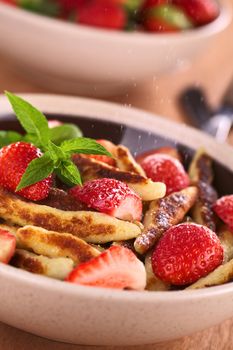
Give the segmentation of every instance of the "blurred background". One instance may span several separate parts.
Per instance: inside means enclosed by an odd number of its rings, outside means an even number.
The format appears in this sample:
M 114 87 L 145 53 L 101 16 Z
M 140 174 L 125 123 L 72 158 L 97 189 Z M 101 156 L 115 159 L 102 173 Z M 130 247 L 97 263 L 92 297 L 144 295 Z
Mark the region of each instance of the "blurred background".
M 233 51 L 233 23 L 231 19 L 232 0 L 220 2 L 220 12 L 224 7 L 225 15 L 221 11 L 219 17 L 211 23 L 203 26 L 173 33 L 156 33 L 142 32 L 140 28 L 132 33 L 118 30 L 98 29 L 89 26 L 72 24 L 42 16 L 35 15 L 5 3 L 0 3 L 0 92 L 7 90 L 15 92 L 68 93 L 75 95 L 82 95 L 95 97 L 143 109 L 176 121 L 194 124 L 187 112 L 187 106 L 181 105 L 180 100 L 185 89 L 192 87 L 201 88 L 212 109 L 219 110 L 224 95 L 233 77 L 233 67 L 232 63 Z M 70 66 L 72 71 L 67 71 Z M 118 82 L 115 76 L 119 76 Z

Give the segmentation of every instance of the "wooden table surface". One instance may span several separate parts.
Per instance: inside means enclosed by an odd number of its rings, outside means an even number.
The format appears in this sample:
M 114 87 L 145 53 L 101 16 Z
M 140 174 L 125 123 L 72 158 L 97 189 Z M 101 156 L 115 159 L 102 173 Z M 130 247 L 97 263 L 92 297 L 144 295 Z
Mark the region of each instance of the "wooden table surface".
M 159 114 L 179 122 L 188 121 L 178 108 L 177 103 L 177 97 L 181 90 L 188 85 L 196 84 L 204 87 L 213 106 L 218 104 L 226 88 L 233 76 L 233 66 L 232 62 L 233 52 L 233 23 L 224 33 L 219 36 L 193 64 L 188 70 L 171 74 L 165 77 L 156 79 L 152 82 L 148 82 L 134 88 L 134 90 L 123 96 L 117 96 L 110 99 L 117 102 L 134 106 Z M 170 343 L 132 348 L 147 350 L 216 350 L 229 350 L 233 349 L 233 320 L 229 320 L 213 328 L 189 337 L 184 338 Z M 46 340 L 12 328 L 0 323 L 0 350 L 60 350 L 98 349 L 95 347 L 76 346 L 58 343 Z M 6 90 L 17 92 L 51 92 L 46 91 L 26 80 L 26 78 L 15 73 L 8 64 L 7 60 L 0 56 L 0 93 Z M 106 347 L 103 349 L 121 349 L 116 347 Z

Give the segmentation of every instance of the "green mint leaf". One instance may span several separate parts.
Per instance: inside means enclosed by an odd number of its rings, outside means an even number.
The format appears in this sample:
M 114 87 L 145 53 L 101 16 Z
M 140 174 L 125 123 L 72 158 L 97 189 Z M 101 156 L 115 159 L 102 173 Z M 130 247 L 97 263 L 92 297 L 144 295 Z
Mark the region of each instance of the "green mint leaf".
M 20 123 L 27 133 L 36 136 L 36 140 L 37 140 L 35 144 L 43 149 L 46 149 L 49 139 L 49 129 L 47 120 L 43 113 L 38 110 L 29 103 L 23 99 L 9 92 L 5 92 L 6 95 Z
M 44 179 L 50 175 L 54 170 L 54 163 L 49 154 L 45 153 L 42 157 L 38 158 L 35 159 L 30 162 L 25 172 L 22 177 L 20 182 L 16 189 L 16 191 L 18 191 L 24 188 L 34 184 Z
M 113 156 L 101 145 L 94 140 L 89 138 L 85 138 L 81 138 L 73 139 L 65 141 L 60 146 L 63 151 L 72 154 L 77 153 L 90 154 L 105 155 L 111 157 Z
M 80 173 L 78 169 L 72 161 L 68 160 L 62 162 L 61 163 L 58 169 L 55 170 L 55 172 L 60 179 L 69 186 L 80 185 L 82 184 Z
M 0 148 L 2 147 L 22 140 L 23 136 L 20 134 L 14 131 L 0 131 Z
M 70 158 L 70 156 L 65 153 L 60 147 L 55 145 L 55 144 L 50 141 L 48 145 L 48 151 L 51 159 L 55 162 L 56 166 L 58 166 L 61 160 L 67 160 L 65 159 Z
M 59 15 L 60 11 L 60 7 L 57 1 L 49 0 L 19 0 L 19 6 L 27 10 L 35 12 L 40 14 L 49 16 L 56 17 Z
M 81 131 L 76 125 L 72 124 L 64 124 L 50 129 L 50 140 L 55 144 L 59 146 L 63 141 L 76 138 L 82 137 L 82 133 Z

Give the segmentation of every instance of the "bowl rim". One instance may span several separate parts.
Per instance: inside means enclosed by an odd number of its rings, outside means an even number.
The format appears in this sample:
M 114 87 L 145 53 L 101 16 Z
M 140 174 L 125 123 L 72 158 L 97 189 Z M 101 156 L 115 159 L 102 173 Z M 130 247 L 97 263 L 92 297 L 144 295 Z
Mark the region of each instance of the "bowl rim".
M 44 28 L 49 29 L 53 28 L 57 32 L 59 31 L 67 34 L 72 33 L 72 35 L 81 35 L 87 38 L 87 39 L 94 36 L 96 40 L 104 40 L 111 41 L 115 40 L 119 43 L 128 43 L 128 39 L 133 43 L 139 44 L 139 42 L 145 45 L 148 44 L 155 44 L 155 40 L 162 42 L 177 42 L 185 40 L 189 41 L 189 40 L 212 36 L 224 30 L 228 26 L 232 19 L 232 8 L 229 3 L 220 4 L 220 14 L 215 20 L 210 23 L 202 26 L 176 33 L 169 33 L 167 34 L 142 32 L 138 31 L 132 32 L 110 30 L 102 28 L 94 28 L 94 27 L 70 23 L 63 20 L 45 16 L 30 12 L 23 9 L 0 2 L 0 15 L 12 16 L 12 18 L 17 18 L 26 21 L 29 25 L 41 26 Z
M 203 142 L 208 152 L 218 161 L 233 171 L 233 149 L 230 145 L 217 143 L 213 138 L 184 124 L 180 124 L 173 121 L 164 120 L 156 115 L 135 108 L 131 108 L 108 102 L 86 98 L 46 94 L 31 94 L 18 94 L 39 108 L 45 113 L 49 113 L 73 116 L 79 115 L 86 118 L 92 119 L 92 118 L 109 121 L 109 117 L 111 114 L 111 121 L 118 123 L 121 121 L 126 125 L 148 131 L 144 121 L 147 117 L 147 125 L 150 125 L 150 132 L 155 132 L 157 128 L 160 134 L 165 137 L 178 141 L 182 138 L 182 143 L 196 150 Z M 20 270 L 8 265 L 0 264 L 0 278 L 7 278 L 33 286 L 51 291 L 74 296 L 76 295 L 85 297 L 118 300 L 129 302 L 135 302 L 135 295 L 138 301 L 149 302 L 158 301 L 169 303 L 168 302 L 208 298 L 210 298 L 220 295 L 225 295 L 233 292 L 233 282 L 222 285 L 197 290 L 181 291 L 163 291 L 159 292 L 137 291 L 122 291 L 111 289 L 75 285 L 52 279 L 44 276 L 36 275 L 26 271 Z M 0 95 L 0 120 L 6 115 L 13 112 L 5 96 Z M 170 136 L 171 129 L 175 137 Z

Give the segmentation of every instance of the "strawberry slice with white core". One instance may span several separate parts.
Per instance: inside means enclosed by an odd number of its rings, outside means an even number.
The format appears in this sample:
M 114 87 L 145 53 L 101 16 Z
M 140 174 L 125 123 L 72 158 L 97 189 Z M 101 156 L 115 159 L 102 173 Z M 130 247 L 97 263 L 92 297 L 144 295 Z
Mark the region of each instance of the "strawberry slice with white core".
M 127 248 L 120 246 L 112 246 L 97 257 L 85 263 L 81 264 L 71 272 L 66 281 L 77 284 L 89 286 L 108 288 L 121 289 L 144 290 L 146 285 L 146 272 L 143 264 L 135 255 L 132 251 Z
M 115 217 L 123 220 L 127 220 L 132 221 L 136 220 L 140 221 L 142 213 L 142 201 L 140 197 L 126 184 L 122 182 L 115 179 L 104 178 L 86 182 L 83 186 L 76 186 L 69 190 L 69 192 L 73 197 L 82 202 L 86 204 L 91 208 L 95 209 L 101 212 Z
M 16 238 L 11 234 L 8 231 L 0 229 L 0 262 L 8 264 L 7 263 L 10 261 L 14 254 L 16 247 Z

